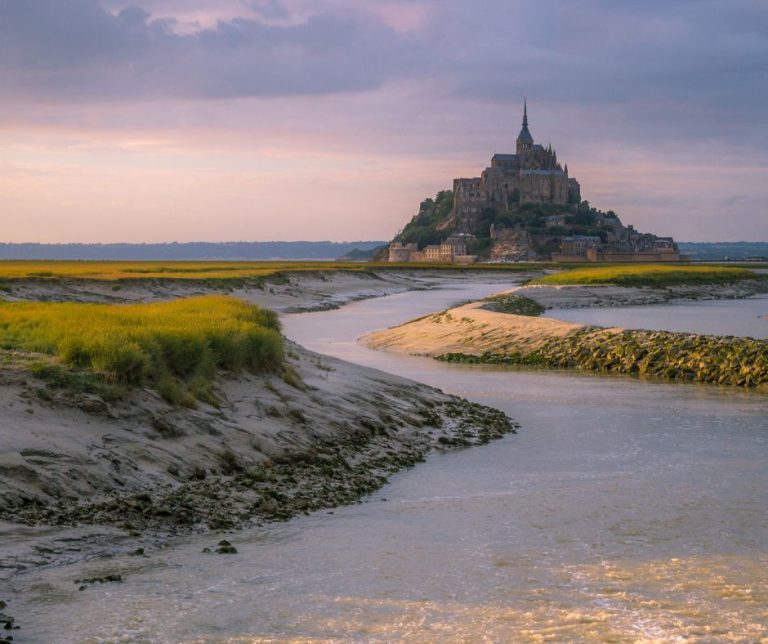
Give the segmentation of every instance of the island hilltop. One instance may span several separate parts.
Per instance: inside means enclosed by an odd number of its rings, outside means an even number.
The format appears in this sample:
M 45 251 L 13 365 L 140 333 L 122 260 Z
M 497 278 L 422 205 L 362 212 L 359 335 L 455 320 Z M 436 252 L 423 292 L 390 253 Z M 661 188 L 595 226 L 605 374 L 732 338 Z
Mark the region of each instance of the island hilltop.
M 479 177 L 454 179 L 453 190 L 440 191 L 434 199 L 427 199 L 421 203 L 419 212 L 388 247 L 389 262 L 473 263 L 477 261 L 503 262 L 541 260 L 570 262 L 679 261 L 678 247 L 672 238 L 640 233 L 631 226 L 624 226 L 614 211 L 602 212 L 581 199 L 581 185 L 569 172 L 567 164 L 561 165 L 553 148 L 535 143 L 528 125 L 527 103 L 524 103 L 522 128 L 517 138 L 515 154 L 494 154 L 490 164 Z

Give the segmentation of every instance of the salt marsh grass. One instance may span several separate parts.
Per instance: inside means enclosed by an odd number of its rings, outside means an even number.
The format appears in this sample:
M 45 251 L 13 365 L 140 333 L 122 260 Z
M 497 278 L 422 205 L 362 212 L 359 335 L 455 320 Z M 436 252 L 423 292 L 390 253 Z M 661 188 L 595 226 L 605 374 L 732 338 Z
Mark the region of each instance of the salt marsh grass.
M 358 263 L 353 264 L 326 262 L 175 262 L 137 261 L 133 262 L 113 261 L 0 261 L 0 279 L 10 280 L 27 279 L 47 279 L 124 280 L 150 279 L 203 280 L 240 279 L 265 277 L 283 271 L 300 271 L 344 269 L 349 270 L 359 270 L 366 267 Z
M 715 266 L 703 266 L 652 264 L 640 265 L 614 265 L 579 268 L 550 275 L 534 280 L 532 284 L 551 285 L 576 285 L 609 284 L 623 286 L 638 287 L 642 286 L 659 287 L 688 284 L 723 284 L 745 279 L 758 279 L 760 276 L 752 271 L 742 268 Z
M 188 389 L 204 396 L 217 369 L 259 372 L 279 370 L 283 360 L 283 343 L 276 314 L 235 298 L 220 296 L 206 296 L 161 303 L 124 305 L 68 303 L 0 303 L 0 349 L 52 355 L 71 367 L 99 372 L 109 380 L 135 384 L 152 383 L 167 399 L 175 399 Z
M 198 280 L 215 281 L 259 279 L 282 273 L 346 271 L 364 272 L 370 270 L 406 269 L 410 270 L 443 269 L 461 270 L 467 268 L 474 270 L 490 269 L 517 272 L 542 268 L 542 264 L 476 264 L 465 267 L 448 264 L 407 264 L 313 261 L 211 262 L 156 261 L 136 262 L 112 261 L 10 261 L 0 261 L 0 279 L 8 283 L 18 280 L 48 280 L 65 279 L 115 281 L 146 280 Z

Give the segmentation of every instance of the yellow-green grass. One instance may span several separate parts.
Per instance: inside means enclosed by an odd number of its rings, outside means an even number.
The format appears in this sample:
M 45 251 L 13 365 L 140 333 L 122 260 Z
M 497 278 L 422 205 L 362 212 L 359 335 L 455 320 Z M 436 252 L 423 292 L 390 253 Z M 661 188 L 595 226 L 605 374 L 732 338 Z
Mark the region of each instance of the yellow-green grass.
M 0 280 L 9 281 L 28 279 L 48 280 L 55 279 L 76 279 L 109 281 L 158 279 L 169 280 L 238 280 L 267 277 L 278 273 L 332 271 L 358 271 L 390 269 L 488 269 L 514 271 L 521 271 L 541 268 L 542 264 L 477 264 L 466 266 L 443 264 L 407 264 L 313 261 L 206 262 L 160 261 L 32 261 L 6 260 L 0 262 Z
M 548 285 L 580 285 L 609 284 L 634 287 L 643 286 L 661 287 L 686 284 L 721 284 L 747 279 L 757 279 L 761 276 L 749 270 L 742 268 L 715 266 L 704 266 L 653 264 L 642 264 L 638 265 L 614 265 L 579 268 L 545 276 L 531 281 L 535 284 Z
M 137 384 L 146 383 L 155 384 L 167 399 L 177 398 L 179 385 L 205 392 L 218 368 L 236 371 L 243 369 L 258 372 L 280 369 L 283 358 L 283 344 L 277 317 L 273 312 L 231 297 L 206 296 L 153 304 L 115 305 L 71 303 L 0 303 L 0 349 L 47 354 L 72 367 L 98 372 L 110 380 Z
M 8 280 L 29 279 L 59 279 L 63 278 L 97 280 L 166 279 L 198 280 L 203 279 L 235 279 L 264 277 L 281 271 L 300 270 L 330 270 L 343 268 L 347 270 L 360 270 L 361 264 L 339 264 L 327 262 L 181 262 L 135 261 L 131 262 L 115 261 L 13 261 L 0 261 L 0 279 Z

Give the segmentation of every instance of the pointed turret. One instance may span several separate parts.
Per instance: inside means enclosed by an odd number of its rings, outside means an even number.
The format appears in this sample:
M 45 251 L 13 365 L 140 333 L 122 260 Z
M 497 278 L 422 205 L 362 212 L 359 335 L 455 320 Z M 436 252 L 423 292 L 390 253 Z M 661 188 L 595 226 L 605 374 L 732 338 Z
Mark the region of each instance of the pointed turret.
M 524 110 L 522 128 L 517 139 L 517 153 L 518 155 L 532 149 L 534 140 L 528 128 L 527 105 L 527 99 L 524 99 Z

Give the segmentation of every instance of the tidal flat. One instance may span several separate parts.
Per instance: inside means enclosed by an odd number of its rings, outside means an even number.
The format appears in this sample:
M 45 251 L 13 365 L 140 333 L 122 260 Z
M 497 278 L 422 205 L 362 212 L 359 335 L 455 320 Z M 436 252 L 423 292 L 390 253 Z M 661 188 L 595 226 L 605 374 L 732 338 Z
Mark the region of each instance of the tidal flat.
M 336 545 L 346 544 L 348 565 L 372 565 L 352 543 L 368 540 L 370 555 L 382 549 L 373 536 L 388 502 L 329 509 L 359 499 L 391 502 L 400 516 L 399 482 L 411 480 L 442 506 L 441 493 L 508 499 L 504 482 L 486 468 L 494 461 L 513 481 L 523 482 L 514 446 L 530 429 L 561 428 L 565 416 L 551 415 L 561 404 L 542 390 L 515 389 L 528 379 L 563 387 L 562 375 L 515 375 L 501 367 L 451 365 L 373 352 L 361 353 L 355 337 L 378 327 L 509 288 L 509 276 L 461 274 L 455 281 L 408 274 L 382 280 L 365 277 L 345 289 L 332 277 L 302 276 L 312 288 L 301 304 L 313 309 L 323 299 L 327 312 L 282 316 L 286 334 L 300 344 L 286 343 L 286 359 L 298 378 L 243 373 L 216 381 L 220 407 L 199 402 L 195 408 L 171 407 L 149 387 L 125 404 L 109 402 L 105 411 L 88 392 L 72 400 L 84 407 L 61 412 L 69 393 L 52 388 L 54 406 L 35 393 L 36 382 L 7 365 L 5 393 L 30 391 L 12 411 L 17 437 L 28 435 L 24 423 L 38 421 L 72 432 L 108 437 L 101 445 L 83 444 L 97 483 L 101 477 L 142 477 L 143 491 L 94 503 L 77 503 L 79 514 L 65 503 L 48 517 L 53 526 L 3 523 L 6 614 L 15 618 L 17 641 L 48 640 L 54 628 L 62 641 L 74 641 L 78 635 L 175 641 L 220 635 L 265 638 L 286 632 L 298 637 L 364 637 L 366 625 L 377 623 L 383 634 L 406 636 L 385 615 L 394 611 L 419 634 L 411 592 L 432 597 L 428 613 L 438 627 L 469 636 L 480 628 L 504 635 L 502 613 L 517 627 L 526 623 L 517 603 L 500 604 L 483 589 L 484 557 L 457 542 L 450 547 L 479 569 L 455 570 L 462 576 L 480 575 L 471 592 L 488 607 L 484 612 L 468 611 L 469 595 L 450 599 L 434 585 L 450 584 L 451 572 L 433 559 L 447 533 L 424 518 L 411 542 L 407 525 L 415 506 L 406 501 L 399 530 L 384 530 L 407 567 L 421 571 L 422 582 L 397 572 L 398 583 L 385 591 L 374 578 L 366 581 L 354 573 L 313 526 L 331 527 Z M 558 615 L 528 616 L 533 635 L 549 627 L 565 636 L 581 632 L 564 597 Z M 613 609 L 593 614 L 584 605 L 576 610 L 589 617 L 595 634 L 633 633 L 629 625 L 618 624 Z M 497 569 L 517 580 L 518 592 L 551 595 L 553 578 L 535 590 L 517 575 L 525 570 L 504 554 Z M 547 523 L 547 512 L 509 513 L 501 507 L 494 513 L 501 524 L 484 530 L 498 535 L 517 524 L 516 516 Z M 71 465 L 33 448 L 22 457 L 64 477 Z M 336 613 L 336 626 L 316 620 L 340 602 L 361 615 L 360 622 Z M 244 601 L 268 592 L 263 612 L 236 602 L 223 587 L 232 584 Z M 524 421 L 521 434 L 467 451 L 455 447 L 485 443 L 517 428 L 507 417 Z M 208 579 L 213 595 L 191 594 L 188 573 Z M 504 411 L 500 416 L 468 403 L 452 421 L 457 395 Z M 290 278 L 285 309 L 300 303 L 301 280 Z M 579 397 L 604 383 L 600 378 L 565 381 L 579 384 Z M 184 536 L 190 526 L 174 519 L 184 516 L 213 533 Z M 180 485 L 164 467 L 170 457 L 189 482 Z M 418 550 L 425 563 L 448 574 L 425 575 L 413 558 Z M 428 386 L 370 370 L 371 366 L 445 389 L 444 395 Z M 450 517 L 461 504 L 439 519 L 458 538 L 462 533 Z M 472 383 L 483 368 L 496 375 L 478 390 Z M 288 543 L 297 537 L 311 544 L 305 558 Z M 171 608 L 158 593 L 173 595 L 179 620 L 166 613 Z M 320 552 L 330 554 L 335 570 L 318 568 Z M 759 432 L 759 415 L 744 417 L 745 426 Z M 307 574 L 279 563 L 292 555 Z M 472 453 L 467 469 L 449 456 Z M 563 555 L 563 565 L 582 565 L 573 552 Z M 284 616 L 280 625 L 267 615 L 270 605 Z M 447 369 L 462 376 L 441 381 L 436 375 Z M 427 458 L 407 475 L 392 472 Z M 89 616 L 80 618 L 65 607 L 75 603 Z M 531 502 L 524 485 L 515 491 L 521 502 Z M 753 616 L 739 632 L 757 633 Z M 333 582 L 346 569 L 352 586 Z M 253 571 L 254 578 L 232 578 L 245 567 Z M 480 415 L 497 429 L 481 433 Z M 237 424 L 256 427 L 254 442 Z M 359 517 L 364 523 L 350 532 L 349 517 Z M 205 477 L 195 479 L 194 462 L 206 469 Z M 449 481 L 456 466 L 464 473 L 454 485 Z M 500 387 L 504 395 L 488 396 L 485 387 Z M 312 596 L 290 587 L 289 575 Z M 340 433 L 350 438 L 349 445 L 332 442 Z M 425 488 L 421 472 L 437 475 Z M 616 445 L 628 439 L 617 425 Z M 733 409 L 715 416 L 727 424 Z M 727 579 L 752 584 L 734 572 Z M 418 543 L 435 545 L 428 556 Z M 327 603 L 318 594 L 323 586 L 329 594 Z M 326 341 L 335 336 L 345 339 L 339 345 Z M 648 397 L 632 389 L 638 403 Z M 387 605 L 381 592 L 398 600 Z M 113 436 L 117 424 L 128 430 Z M 396 433 L 388 425 L 405 423 Z M 207 499 L 197 509 L 193 498 Z M 377 493 L 387 478 L 394 482 Z M 685 565 L 669 574 L 684 574 Z M 152 428 L 152 414 L 161 417 Z M 535 458 L 543 466 L 544 452 Z

